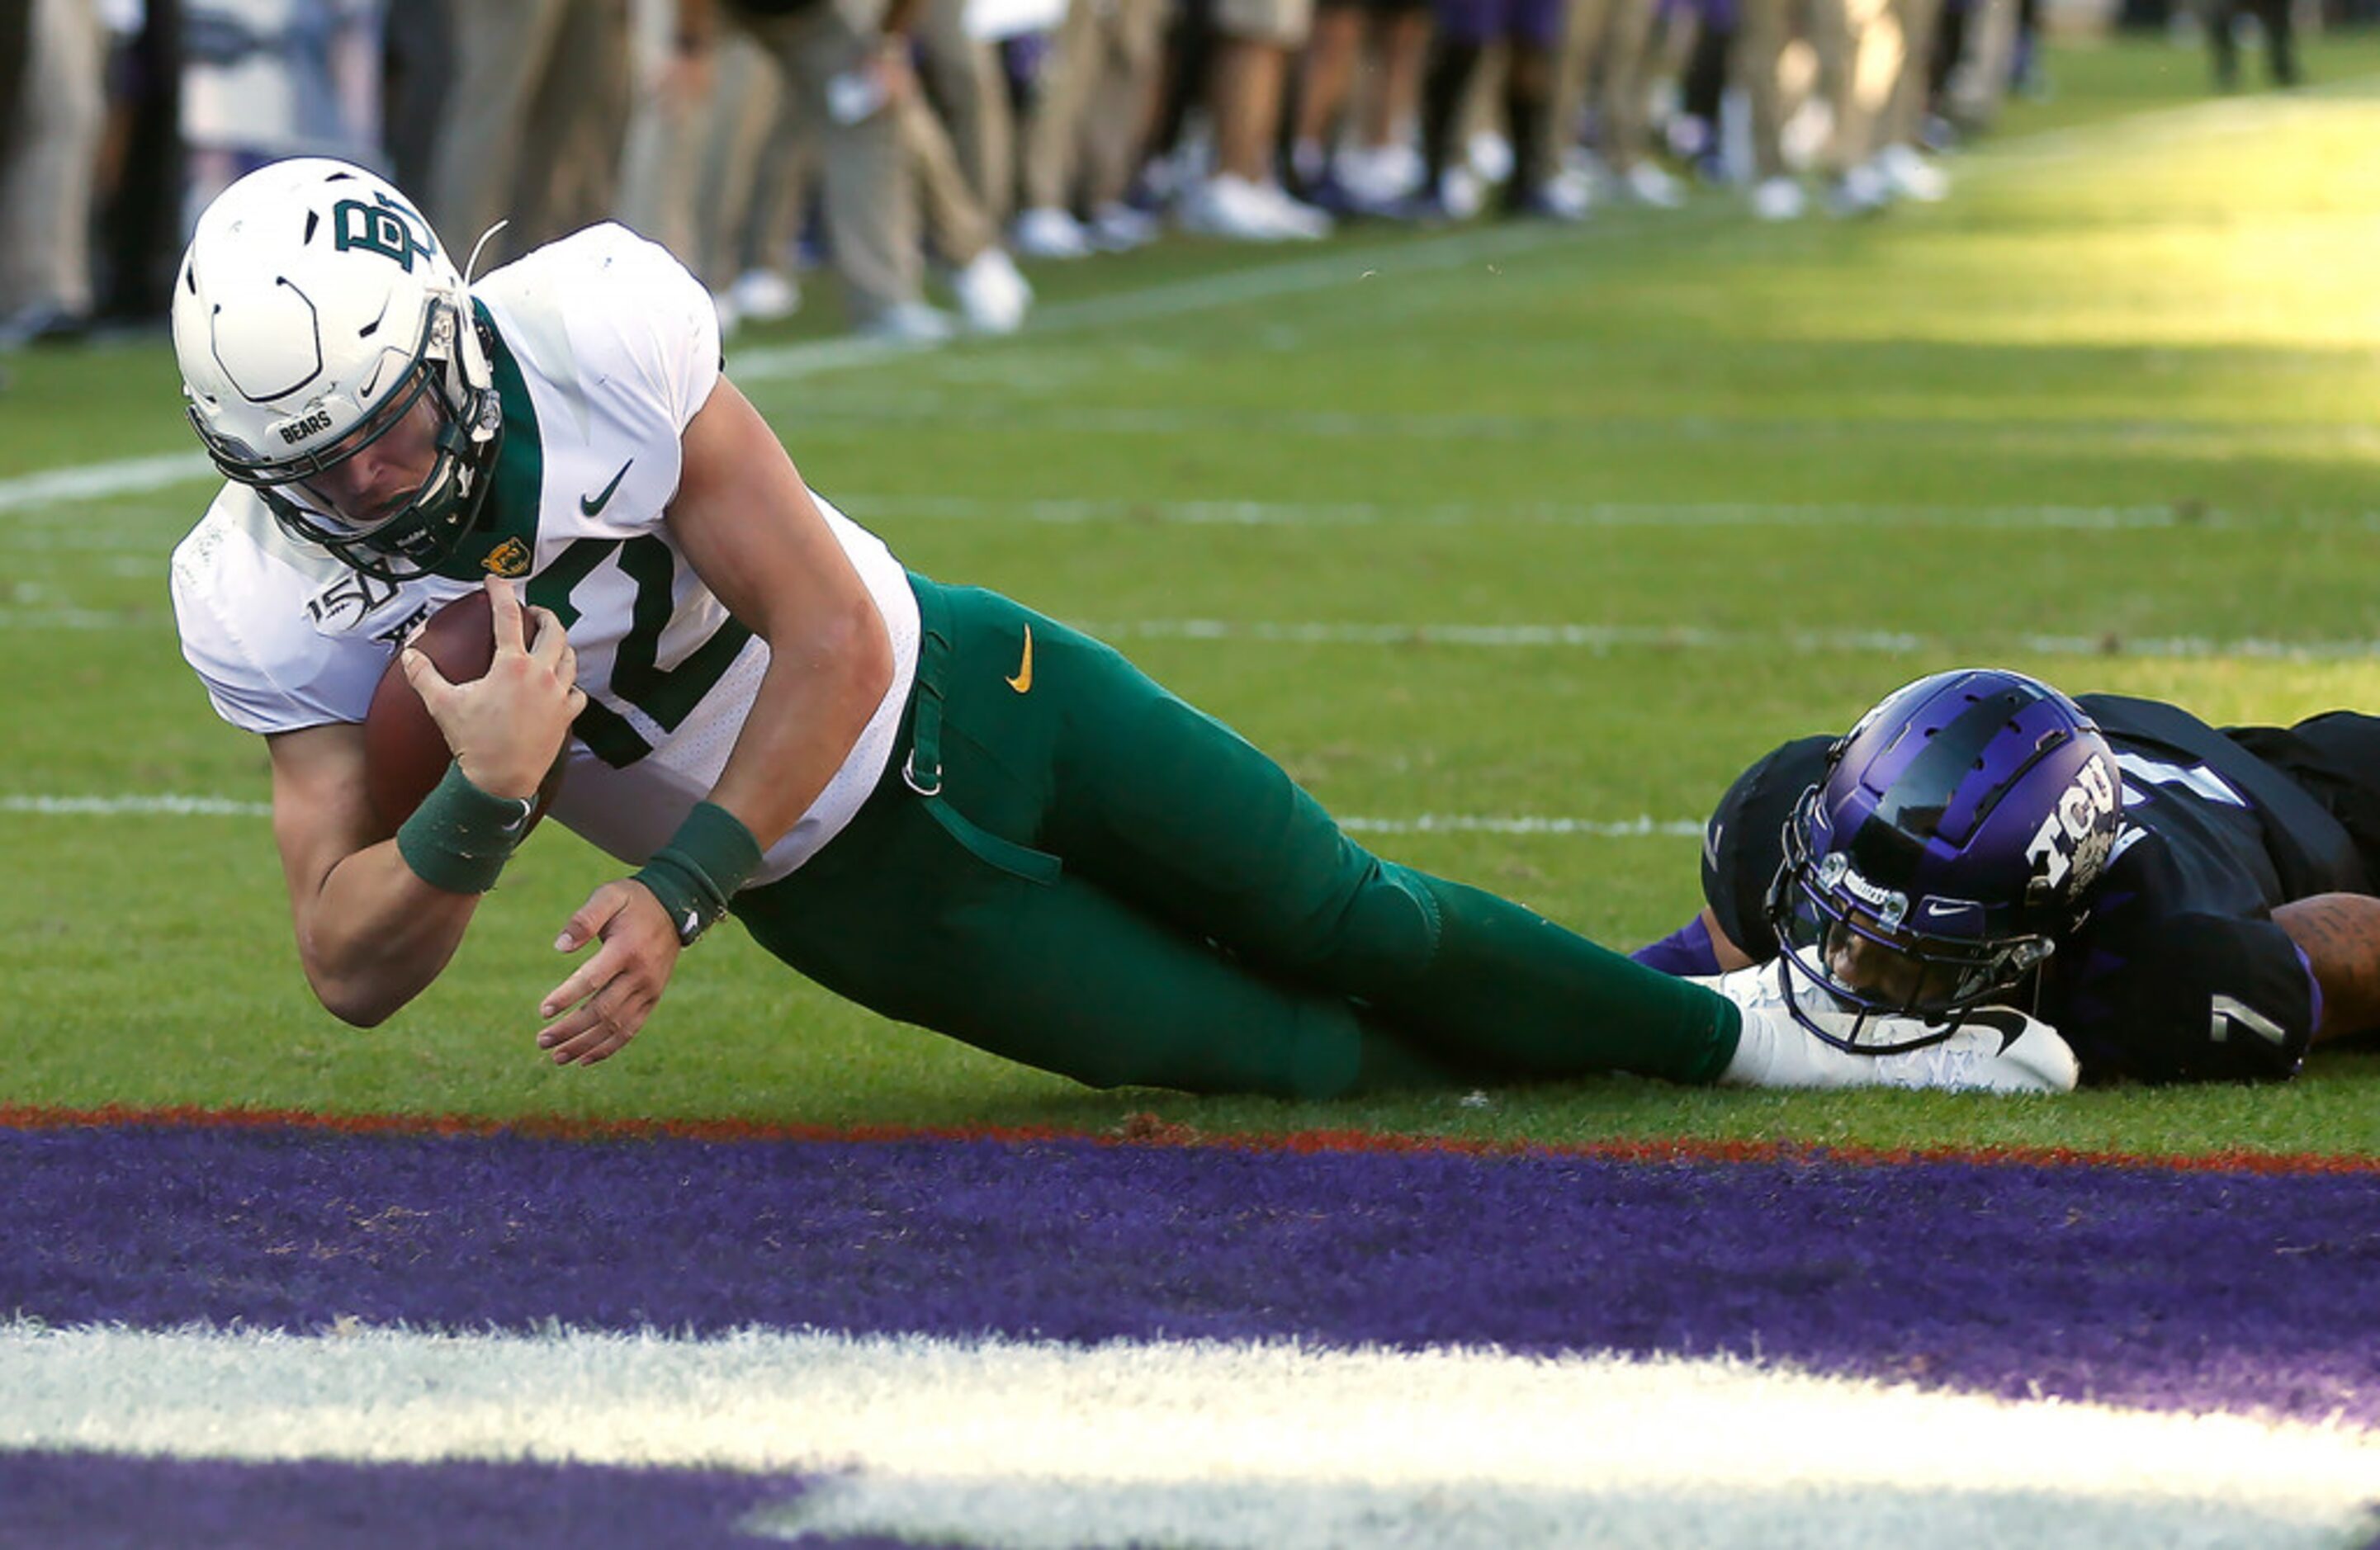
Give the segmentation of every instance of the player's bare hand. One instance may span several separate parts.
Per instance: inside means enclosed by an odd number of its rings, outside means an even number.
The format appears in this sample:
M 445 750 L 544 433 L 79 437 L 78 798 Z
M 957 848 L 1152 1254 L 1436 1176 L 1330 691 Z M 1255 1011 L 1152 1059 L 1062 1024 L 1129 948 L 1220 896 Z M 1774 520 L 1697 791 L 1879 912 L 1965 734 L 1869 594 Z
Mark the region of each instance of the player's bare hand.
M 526 798 L 533 794 L 554 762 L 587 696 L 576 684 L 577 657 L 559 619 L 547 608 L 524 608 L 513 582 L 492 575 L 487 582 L 494 636 L 493 656 L 485 675 L 461 684 L 448 681 L 424 653 L 408 645 L 400 656 L 404 672 L 440 728 L 470 782 L 493 795 Z
M 590 942 L 601 943 L 597 952 L 543 999 L 539 1013 L 549 1022 L 538 1035 L 538 1045 L 558 1065 L 599 1063 L 625 1046 L 638 1032 L 664 990 L 682 950 L 675 928 L 660 902 L 643 885 L 622 878 L 601 886 L 567 923 L 555 943 L 557 951 L 576 953 Z

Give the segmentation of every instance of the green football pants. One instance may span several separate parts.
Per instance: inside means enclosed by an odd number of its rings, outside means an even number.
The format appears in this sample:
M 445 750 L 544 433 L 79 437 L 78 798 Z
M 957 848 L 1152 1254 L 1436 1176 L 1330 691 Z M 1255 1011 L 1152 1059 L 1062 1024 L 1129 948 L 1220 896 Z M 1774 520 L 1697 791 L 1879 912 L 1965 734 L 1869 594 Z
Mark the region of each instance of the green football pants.
M 740 895 L 735 912 L 766 950 L 811 979 L 885 1015 L 936 1030 L 1002 1056 L 1102 1087 L 1127 1084 L 1299 1097 L 1627 1071 L 1697 1084 L 1715 1079 L 1735 1049 L 1737 1011 L 1709 991 L 1633 963 L 1506 900 L 1384 861 L 1354 843 L 1279 766 L 1229 729 L 1160 688 L 1113 649 L 994 594 L 913 578 L 925 627 L 918 674 L 892 769 L 846 829 L 791 877 Z

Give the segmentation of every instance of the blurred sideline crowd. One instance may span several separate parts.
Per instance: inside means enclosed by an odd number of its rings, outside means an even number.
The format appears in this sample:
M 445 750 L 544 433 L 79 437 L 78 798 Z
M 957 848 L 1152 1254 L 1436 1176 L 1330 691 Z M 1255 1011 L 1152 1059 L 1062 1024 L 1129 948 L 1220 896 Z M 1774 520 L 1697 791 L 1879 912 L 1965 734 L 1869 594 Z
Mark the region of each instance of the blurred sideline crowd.
M 188 226 L 212 194 L 252 167 L 292 154 L 338 154 L 384 171 L 415 198 L 449 248 L 486 269 L 596 220 L 616 218 L 669 247 L 711 288 L 726 329 L 793 312 L 807 268 L 832 269 L 854 329 L 899 341 L 1018 328 L 1032 294 L 1014 258 L 1068 260 L 1144 246 L 1167 227 L 1240 243 L 1311 242 L 1346 221 L 1584 220 L 1601 200 L 1671 210 L 1703 184 L 1762 221 L 1861 215 L 1949 194 L 1943 153 L 1990 127 L 2011 93 L 2042 92 L 2042 0 L 0 0 L 0 348 L 79 338 L 96 326 L 161 318 Z M 2239 85 L 2243 35 L 2260 42 L 2265 79 L 2296 83 L 2294 0 L 2207 0 L 2171 15 L 2165 0 L 2119 0 L 2119 24 L 2202 30 L 2217 87 Z

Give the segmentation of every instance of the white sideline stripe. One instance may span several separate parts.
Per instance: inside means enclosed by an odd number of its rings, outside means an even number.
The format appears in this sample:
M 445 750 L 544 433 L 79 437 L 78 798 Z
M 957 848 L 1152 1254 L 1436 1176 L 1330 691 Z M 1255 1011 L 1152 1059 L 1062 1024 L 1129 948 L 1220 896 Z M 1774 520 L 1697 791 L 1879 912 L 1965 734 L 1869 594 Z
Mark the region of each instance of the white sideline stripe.
M 2340 102 L 2369 101 L 2380 88 L 2380 76 L 2361 76 L 2295 90 L 2287 96 L 2210 98 L 2090 124 L 2037 131 L 1985 145 L 1962 171 L 1960 179 L 1993 171 L 2010 170 L 2036 174 L 2041 163 L 2063 161 L 2095 151 L 2164 145 L 2193 137 L 2253 133 L 2322 115 Z
M 1048 333 L 1140 321 L 1341 285 L 1378 276 L 1427 272 L 1526 251 L 1592 235 L 1544 227 L 1489 227 L 1399 245 L 1315 257 L 1040 308 L 1022 340 Z M 2300 91 L 2290 98 L 2216 99 L 2086 125 L 2007 139 L 1988 147 L 1967 164 L 1963 176 L 2027 167 L 2081 153 L 2095 145 L 2150 144 L 2199 132 L 2246 132 L 2278 116 L 2298 117 L 2317 110 L 2318 100 L 2369 97 L 2378 78 L 2359 78 Z M 0 480 L 0 514 L 34 506 L 161 489 L 213 477 L 204 454 L 191 451 L 59 468 Z M 795 381 L 831 370 L 866 367 L 917 353 L 920 347 L 844 338 L 739 351 L 730 363 L 733 377 L 756 381 Z
M 1375 249 L 1332 253 L 1048 307 L 1037 310 L 1029 336 L 1148 320 L 1405 274 L 1432 272 L 1545 247 L 1572 235 L 1543 227 L 1493 227 Z M 189 452 L 73 466 L 0 480 L 0 514 L 31 507 L 152 490 L 217 477 L 203 453 Z M 883 363 L 933 347 L 862 339 L 840 338 L 738 351 L 730 360 L 730 375 L 737 381 L 783 381 Z
M 1377 279 L 1444 271 L 1580 239 L 1587 234 L 1548 226 L 1487 227 L 1405 243 L 1342 251 L 1037 308 L 1021 339 L 1027 341 L 1049 333 L 1148 321 L 1286 296 L 1356 285 Z M 738 351 L 729 360 L 729 376 L 739 381 L 783 381 L 933 351 L 941 346 L 839 338 Z
M 1626 820 L 1596 820 L 1557 817 L 1452 815 L 1429 814 L 1409 818 L 1352 817 L 1338 820 L 1348 832 L 1400 835 L 1463 832 L 1604 838 L 1694 837 L 1703 832 L 1700 822 L 1682 819 L 1657 819 L 1647 815 Z M 270 804 L 204 795 L 132 795 L 110 796 L 0 795 L 0 813 L 42 816 L 93 817 L 146 816 L 265 817 L 271 815 Z
M 702 1341 L 572 1332 L 520 1337 L 386 1331 L 343 1323 L 320 1337 L 0 1326 L 0 1445 L 240 1459 L 520 1459 L 834 1473 L 826 1489 L 762 1510 L 756 1524 L 780 1534 L 880 1535 L 1046 1550 L 1086 1544 L 1347 1544 L 1493 1550 L 1560 1545 L 2018 1544 L 2085 1547 L 2343 1544 L 2380 1470 L 2380 1435 L 2345 1429 L 1932 1393 L 1709 1361 L 1514 1357 L 1486 1350 L 1321 1351 L 1289 1344 L 1113 1342 L 1093 1347 L 753 1331 Z

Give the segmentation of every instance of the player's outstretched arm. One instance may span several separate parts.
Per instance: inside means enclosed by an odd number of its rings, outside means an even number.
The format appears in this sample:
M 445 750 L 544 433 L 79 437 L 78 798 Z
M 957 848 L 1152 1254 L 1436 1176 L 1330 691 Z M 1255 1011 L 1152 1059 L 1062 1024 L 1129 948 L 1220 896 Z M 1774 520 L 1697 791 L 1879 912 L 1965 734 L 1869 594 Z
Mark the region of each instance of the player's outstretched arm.
M 270 737 L 274 830 L 285 876 L 301 966 L 318 999 L 333 1015 L 358 1027 L 375 1026 L 401 1008 L 443 972 L 476 909 L 480 896 L 435 890 L 408 868 L 393 839 L 386 837 L 366 797 L 364 737 L 359 724 L 329 724 Z
M 268 740 L 273 783 L 273 820 L 302 966 L 319 999 L 332 1013 L 357 1026 L 375 1026 L 410 1000 L 443 972 L 477 907 L 479 892 L 426 881 L 397 838 L 389 836 L 369 804 L 364 731 L 357 724 L 328 724 L 274 735 Z M 419 652 L 407 651 L 404 669 L 445 734 L 466 778 L 490 797 L 521 802 L 522 816 L 585 697 L 575 684 L 576 659 L 557 621 L 546 610 L 524 611 L 508 582 L 490 582 L 497 648 L 487 675 L 468 684 L 450 684 Z
M 673 535 L 706 587 L 771 648 L 771 660 L 722 774 L 696 817 L 757 854 L 782 838 L 824 790 L 888 692 L 894 674 L 891 643 L 881 615 L 774 432 L 731 381 L 722 378 L 686 430 L 680 483 L 665 516 Z M 600 940 L 599 951 L 543 999 L 539 1044 L 556 1063 L 594 1064 L 623 1047 L 640 1028 L 673 974 L 685 926 L 644 883 L 623 880 L 601 888 L 565 926 L 555 945 L 567 953 Z
M 2295 901 L 2274 910 L 2273 917 L 2303 953 L 2323 998 L 2320 1017 L 2312 1037 L 2315 1044 L 2380 1027 L 2380 898 L 2351 893 L 2329 893 Z

